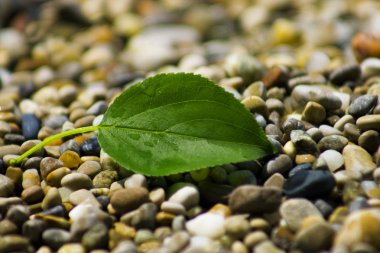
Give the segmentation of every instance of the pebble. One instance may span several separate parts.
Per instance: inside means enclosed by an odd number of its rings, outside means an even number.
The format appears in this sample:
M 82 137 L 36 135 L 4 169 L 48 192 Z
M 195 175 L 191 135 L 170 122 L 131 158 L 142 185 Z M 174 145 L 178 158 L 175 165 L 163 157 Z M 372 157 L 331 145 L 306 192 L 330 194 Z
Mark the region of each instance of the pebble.
M 44 197 L 44 193 L 42 188 L 38 185 L 34 185 L 23 190 L 21 194 L 21 198 L 24 199 L 22 200 L 29 204 L 33 204 L 41 201 Z
M 99 156 L 100 152 L 100 146 L 97 140 L 96 136 L 89 138 L 82 143 L 80 145 L 80 153 L 87 156 Z
M 137 208 L 141 205 L 149 201 L 149 193 L 145 188 L 141 187 L 129 187 L 131 188 L 122 189 L 118 190 L 115 192 L 110 196 L 110 202 L 112 206 L 119 214 L 123 214 L 129 211 L 131 211 Z
M 326 115 L 326 111 L 324 107 L 321 105 L 315 102 L 311 102 L 313 101 L 307 103 L 302 113 L 302 117 L 307 121 L 313 124 L 315 124 L 317 125 L 321 123 L 325 120 Z
M 370 153 L 374 153 L 378 149 L 380 142 L 379 134 L 377 131 L 371 130 L 369 130 L 364 132 L 359 136 L 358 141 L 359 146 L 360 146 Z
M 168 201 L 180 204 L 186 208 L 186 210 L 188 210 L 193 207 L 198 205 L 199 203 L 200 196 L 198 191 L 195 187 L 191 186 L 184 186 L 175 191 L 169 198 Z M 171 186 L 174 187 L 175 185 Z
M 249 83 L 259 80 L 263 74 L 263 67 L 259 61 L 251 55 L 239 53 L 240 54 L 232 54 L 227 57 L 224 64 L 224 68 L 229 76 L 239 76 L 243 78 L 244 82 Z
M 354 246 L 361 242 L 365 242 L 374 247 L 377 251 L 380 250 L 380 244 L 378 238 L 379 231 L 380 227 L 380 214 L 379 210 L 373 209 L 367 209 L 359 211 L 350 214 L 344 222 L 342 229 L 338 232 L 337 236 L 334 242 L 334 247 L 344 247 L 348 250 L 352 250 Z
M 351 171 L 355 171 L 359 172 L 363 175 L 370 175 L 376 168 L 376 164 L 372 161 L 372 157 L 371 156 L 366 150 L 359 146 L 353 144 L 349 144 L 343 149 L 342 156 L 343 154 L 345 169 Z
M 186 229 L 192 234 L 198 236 L 204 236 L 215 239 L 221 237 L 225 232 L 225 220 L 223 216 L 217 214 L 209 213 L 204 213 L 190 220 L 186 223 Z M 202 229 L 198 228 L 202 227 Z
M 265 171 L 269 176 L 274 174 L 277 173 L 284 175 L 292 168 L 292 161 L 289 156 L 284 154 L 281 154 L 278 156 L 266 163 L 264 167 Z
M 26 238 L 19 235 L 6 235 L 0 237 L 0 252 L 5 252 L 3 253 L 12 252 L 33 252 L 33 249 Z
M 22 227 L 22 235 L 27 238 L 33 244 L 37 244 L 41 242 L 42 240 L 42 234 L 43 232 L 46 228 L 46 222 L 42 220 L 38 219 L 30 219 L 25 222 Z
M 100 207 L 100 204 L 92 193 L 88 190 L 84 189 L 81 189 L 70 193 L 69 196 L 69 201 L 74 205 L 78 205 L 86 201 L 87 203 L 91 203 L 92 204 L 96 207 Z
M 284 253 L 286 252 L 278 248 L 275 244 L 268 240 L 267 240 L 260 243 L 254 248 L 254 252 L 257 253 Z
M 342 155 L 342 154 L 335 150 L 330 149 L 332 150 L 327 150 L 320 154 L 319 158 L 317 159 L 323 159 L 326 163 L 328 167 L 328 169 L 332 172 L 334 172 L 340 169 L 341 169 L 344 164 L 344 159 Z
M 54 170 L 48 174 L 45 180 L 48 185 L 56 187 L 60 187 L 61 185 L 61 181 L 63 177 L 71 173 L 71 171 L 69 168 L 65 167 L 61 167 L 59 168 Z
M 41 126 L 41 124 L 38 118 L 33 114 L 23 114 L 21 118 L 22 133 L 26 140 L 29 140 L 36 139 Z
M 279 209 L 281 216 L 286 222 L 287 225 L 291 230 L 296 231 L 300 229 L 302 222 L 306 217 L 313 216 L 318 216 L 322 217 L 322 216 L 318 209 L 309 201 L 305 199 L 300 198 L 296 198 L 294 199 L 286 200 L 286 201 L 282 203 L 280 209 Z
M 328 224 L 324 222 L 320 222 L 305 228 L 302 228 L 297 234 L 295 238 L 294 245 L 295 248 L 300 250 L 304 252 L 319 252 L 324 250 L 328 250 L 331 247 L 335 233 L 332 227 Z
M 102 169 L 99 162 L 95 161 L 85 161 L 78 167 L 77 171 L 78 173 L 82 173 L 90 177 L 90 178 L 94 178 Z
M 245 185 L 237 187 L 229 196 L 228 204 L 231 209 L 233 213 L 255 213 L 272 212 L 276 211 L 281 203 L 281 191 L 277 188 L 269 188 L 257 186 Z
M 49 157 L 46 157 L 42 159 L 40 163 L 40 172 L 43 179 L 47 179 L 45 178 L 49 175 L 48 174 L 57 169 L 63 166 L 63 162 L 57 159 Z
M 292 130 L 290 136 L 291 140 L 294 144 L 297 150 L 298 151 L 302 150 L 303 153 L 313 154 L 313 155 L 318 153 L 318 149 L 317 144 L 308 134 L 304 133 L 304 131 L 300 130 Z
M 321 198 L 325 197 L 329 195 L 333 189 L 335 185 L 335 180 L 333 176 L 330 172 L 326 171 L 318 170 L 304 170 L 296 173 L 291 177 L 288 178 L 285 183 L 283 189 L 285 194 L 289 197 L 317 198 Z
M 0 159 L 3 159 L 5 155 L 10 155 L 8 154 L 17 155 L 21 155 L 21 150 L 19 145 L 10 144 L 12 145 L 8 145 L 0 146 Z
M 348 123 L 344 126 L 344 130 L 343 132 L 345 136 L 348 140 L 352 142 L 357 143 L 359 137 L 361 133 L 360 129 L 354 124 L 350 123 Z
M 164 201 L 161 205 L 161 209 L 162 211 L 177 215 L 181 214 L 185 214 L 186 210 L 184 206 L 178 203 L 174 202 Z
M 77 243 L 69 243 L 64 245 L 58 249 L 57 253 L 85 253 L 86 251 L 84 247 L 81 244 Z
M 109 188 L 112 183 L 117 180 L 118 176 L 116 171 L 110 170 L 103 170 L 105 171 L 100 171 L 93 179 L 93 184 L 94 188 Z
M 91 189 L 92 187 L 92 181 L 90 177 L 85 174 L 81 173 L 72 173 L 64 176 L 61 180 L 61 185 L 64 187 L 68 188 L 73 191 L 81 189 Z
M 275 173 L 266 180 L 264 184 L 264 187 L 274 187 L 280 189 L 281 191 L 285 182 L 285 180 L 284 176 L 279 173 Z
M 0 197 L 7 197 L 13 194 L 13 192 L 15 187 L 14 183 L 11 179 L 4 175 L 0 174 Z
M 80 158 L 79 154 L 73 151 L 69 150 L 67 150 L 60 155 L 59 160 L 61 160 L 63 164 L 63 166 L 71 169 L 76 168 L 78 167 L 81 161 Z
M 132 187 L 147 187 L 147 181 L 145 176 L 141 174 L 133 174 L 125 180 L 124 185 L 125 188 Z
M 318 143 L 318 149 L 322 152 L 328 150 L 334 150 L 339 152 L 343 150 L 343 149 L 348 143 L 348 139 L 345 137 L 338 135 L 330 135 L 322 138 Z
M 65 244 L 69 242 L 71 237 L 70 238 L 70 233 L 62 229 L 56 228 L 50 228 L 46 230 L 45 230 L 42 235 L 42 238 L 44 242 L 45 243 L 54 250 L 57 250 Z
M 231 216 L 226 219 L 225 222 L 225 228 L 226 234 L 233 236 L 235 238 L 243 238 L 250 230 L 250 225 L 248 221 L 246 220 L 244 216 L 240 216 L 234 215 L 236 216 Z
M 55 206 L 60 205 L 62 204 L 62 200 L 60 195 L 58 189 L 54 187 L 51 187 L 47 192 L 41 204 L 41 208 L 44 210 L 46 210 Z
M 377 96 L 373 95 L 362 95 L 355 99 L 350 105 L 347 112 L 355 118 L 358 118 L 367 114 L 377 103 Z
M 360 66 L 363 77 L 367 78 L 373 76 L 374 76 L 380 73 L 380 63 L 379 59 L 375 58 L 367 58 L 362 62 Z
M 365 131 L 369 130 L 373 130 L 380 131 L 380 115 L 366 115 L 357 119 L 356 123 L 360 130 Z
M 108 228 L 102 223 L 97 223 L 92 226 L 89 230 L 85 232 L 82 238 L 81 243 L 86 250 L 89 251 L 96 249 L 106 248 L 108 244 Z
M 229 185 L 236 187 L 240 185 L 250 184 L 255 185 L 257 184 L 257 180 L 255 176 L 251 171 L 247 170 L 237 170 L 239 171 L 234 171 L 228 174 L 227 179 Z

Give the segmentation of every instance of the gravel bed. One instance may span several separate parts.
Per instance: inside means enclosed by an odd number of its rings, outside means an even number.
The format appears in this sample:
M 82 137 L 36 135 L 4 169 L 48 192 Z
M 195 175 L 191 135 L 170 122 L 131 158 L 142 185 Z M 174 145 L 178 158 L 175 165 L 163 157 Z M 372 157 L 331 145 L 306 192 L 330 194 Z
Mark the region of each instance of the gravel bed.
M 194 252 L 247 253 L 320 252 L 347 253 L 374 253 L 380 250 L 380 3 L 375 0 L 350 1 L 294 0 L 249 1 L 245 0 L 195 1 L 144 0 L 20 1 L 4 0 L 0 4 L 0 253 L 16 252 L 61 253 L 131 253 L 135 252 L 160 253 Z M 193 72 L 206 77 L 233 94 L 250 111 L 279 153 L 259 160 L 202 169 L 194 172 L 161 177 L 149 177 L 131 172 L 115 163 L 100 147 L 94 132 L 57 140 L 32 155 L 19 166 L 11 166 L 9 162 L 47 137 L 60 132 L 99 123 L 109 104 L 125 89 L 149 76 L 164 72 Z

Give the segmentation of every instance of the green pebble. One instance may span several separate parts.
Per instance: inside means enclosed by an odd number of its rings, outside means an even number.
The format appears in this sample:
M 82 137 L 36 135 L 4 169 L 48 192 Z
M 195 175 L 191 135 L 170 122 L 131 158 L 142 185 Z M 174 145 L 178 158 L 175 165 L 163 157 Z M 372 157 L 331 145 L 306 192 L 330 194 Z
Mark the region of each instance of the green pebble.
M 192 171 L 190 173 L 191 176 L 194 181 L 199 182 L 207 179 L 209 175 L 210 170 L 208 169 L 210 168 L 205 168 L 203 169 Z

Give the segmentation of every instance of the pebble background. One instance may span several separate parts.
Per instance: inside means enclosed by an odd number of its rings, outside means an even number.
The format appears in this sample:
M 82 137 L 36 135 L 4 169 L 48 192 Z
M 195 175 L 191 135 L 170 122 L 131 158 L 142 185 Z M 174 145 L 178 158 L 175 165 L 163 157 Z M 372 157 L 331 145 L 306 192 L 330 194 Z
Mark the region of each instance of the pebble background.
M 375 0 L 273 0 L 195 1 L 145 0 L 19 1 L 3 0 L 0 4 L 0 252 L 76 253 L 195 252 L 271 253 L 294 252 L 374 253 L 380 250 L 380 2 Z M 18 167 L 9 166 L 9 161 L 50 135 L 71 129 L 99 123 L 110 102 L 126 88 L 156 72 L 193 72 L 207 77 L 230 92 L 250 110 L 271 141 L 279 149 L 279 154 L 256 161 L 225 165 L 166 177 L 146 177 L 120 168 L 99 146 L 94 132 L 55 141 L 37 152 Z

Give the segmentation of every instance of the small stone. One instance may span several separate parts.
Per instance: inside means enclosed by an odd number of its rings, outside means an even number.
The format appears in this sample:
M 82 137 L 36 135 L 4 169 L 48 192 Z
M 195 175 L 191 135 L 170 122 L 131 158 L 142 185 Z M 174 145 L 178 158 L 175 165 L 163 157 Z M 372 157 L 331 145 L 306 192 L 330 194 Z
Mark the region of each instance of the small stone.
M 356 123 L 360 130 L 365 131 L 369 130 L 373 130 L 380 131 L 380 115 L 366 115 L 357 119 Z
M 199 215 L 194 218 L 190 220 L 186 223 L 186 229 L 192 234 L 198 236 L 204 236 L 215 239 L 218 238 L 224 234 L 225 232 L 224 225 L 225 227 L 225 220 L 223 216 L 217 214 L 209 213 L 205 213 L 200 215 Z M 198 228 L 202 227 L 202 229 Z
M 317 158 L 313 155 L 309 154 L 297 154 L 295 158 L 295 162 L 297 165 L 305 163 L 313 163 L 316 159 Z
M 180 204 L 175 202 L 164 201 L 161 205 L 161 209 L 162 211 L 177 215 L 181 214 L 185 214 L 186 210 L 183 205 Z
M 25 222 L 22 227 L 22 235 L 24 236 L 33 244 L 41 243 L 42 239 L 42 234 L 43 232 L 46 228 L 46 222 L 42 220 L 36 219 L 30 219 Z
M 100 152 L 100 146 L 96 137 L 95 135 L 95 137 L 91 137 L 80 144 L 80 153 L 87 156 L 99 156 Z
M 77 161 L 75 153 L 78 154 L 80 153 L 79 145 L 75 139 L 71 139 L 67 141 L 66 141 L 59 146 L 59 151 L 60 155 L 63 159 L 64 160 L 60 159 L 61 160 L 68 163 L 68 165 L 73 166 L 72 164 L 76 165 Z M 67 151 L 74 152 L 72 153 L 66 153 L 66 151 Z
M 86 251 L 84 247 L 81 244 L 77 243 L 69 243 L 64 245 L 58 249 L 57 253 L 86 253 Z
M 48 185 L 56 187 L 60 187 L 61 185 L 61 181 L 63 177 L 71 173 L 71 171 L 69 168 L 65 167 L 61 167 L 57 169 L 56 169 L 48 174 L 45 180 Z
M 61 128 L 66 121 L 68 121 L 68 120 L 67 116 L 56 114 L 50 114 L 50 115 L 45 118 L 44 118 L 43 122 L 43 126 L 53 129 L 57 129 Z
M 257 183 L 256 177 L 255 176 L 251 171 L 247 170 L 238 170 L 232 172 L 227 176 L 227 180 L 229 184 L 230 185 L 236 187 L 240 185 L 250 184 L 252 185 L 256 185 Z
M 77 170 L 78 173 L 82 173 L 92 178 L 98 174 L 102 169 L 99 162 L 95 161 L 86 161 L 82 163 Z
M 330 75 L 330 81 L 334 84 L 338 85 L 342 85 L 346 82 L 351 81 L 355 81 L 360 78 L 361 72 L 360 66 L 355 64 L 351 64 L 353 65 L 349 65 L 343 66 L 333 71 Z
M 37 139 L 37 136 L 41 126 L 41 124 L 38 118 L 33 114 L 23 114 L 21 118 L 22 133 L 26 140 Z
M 257 253 L 284 253 L 286 252 L 280 249 L 272 242 L 268 240 L 266 241 L 264 241 L 259 244 L 254 248 L 254 252 Z
M 74 205 L 78 205 L 85 201 L 92 204 L 96 207 L 100 207 L 100 204 L 95 197 L 89 190 L 81 189 L 71 193 L 69 196 L 69 201 Z M 65 189 L 64 187 L 63 189 Z
M 237 76 L 242 77 L 245 82 L 248 83 L 259 80 L 262 76 L 263 72 L 263 67 L 259 61 L 251 55 L 247 54 L 232 54 L 227 57 L 225 61 L 224 68 L 229 76 Z
M 137 208 L 141 205 L 149 201 L 149 194 L 147 190 L 145 188 L 141 187 L 132 187 L 124 189 L 118 190 L 111 195 L 110 202 L 112 206 L 119 214 L 123 214 L 129 211 L 131 211 Z
M 318 209 L 309 201 L 305 199 L 297 198 L 293 199 L 287 200 L 283 202 L 280 208 L 280 213 L 282 218 L 286 221 L 287 225 L 291 230 L 296 231 L 300 228 L 302 223 L 303 219 L 309 216 L 318 216 L 322 217 L 322 216 Z
M 62 200 L 60 195 L 58 189 L 54 187 L 51 187 L 46 194 L 42 202 L 41 206 L 43 210 L 46 210 L 55 206 L 60 205 L 62 204 Z
M 158 206 L 159 206 L 164 202 L 165 198 L 165 190 L 162 188 L 156 188 L 158 189 L 151 190 L 149 193 L 149 197 L 150 201 Z
M 366 58 L 361 64 L 361 68 L 362 74 L 364 78 L 368 78 L 369 77 L 378 75 L 380 72 L 380 60 L 377 58 Z
M 63 167 L 63 162 L 57 159 L 49 157 L 46 157 L 42 159 L 40 165 L 40 172 L 43 179 L 46 179 L 47 175 L 53 171 L 61 167 Z
M 364 132 L 359 136 L 358 141 L 359 146 L 360 146 L 366 150 L 370 153 L 374 153 L 378 148 L 380 144 L 379 132 L 373 130 L 369 130 L 365 132 Z
M 335 122 L 334 127 L 335 128 L 339 130 L 339 131 L 343 131 L 344 130 L 344 126 L 349 123 L 354 124 L 355 122 L 354 118 L 350 115 L 346 115 L 342 116 L 339 120 Z
M 267 91 L 263 82 L 259 81 L 258 81 L 251 84 L 244 90 L 243 95 L 243 99 L 253 96 L 257 96 L 260 97 L 264 99 L 266 98 L 266 93 Z
M 361 133 L 360 129 L 354 124 L 350 123 L 348 123 L 344 126 L 344 130 L 343 132 L 345 136 L 348 140 L 352 142 L 357 143 L 359 137 Z
M 79 166 L 80 162 L 81 162 L 80 157 L 76 152 L 70 150 L 66 150 L 59 158 L 59 160 L 61 160 L 63 164 L 63 166 L 71 169 L 76 168 Z
M 363 175 L 368 175 L 372 173 L 376 168 L 376 164 L 372 161 L 372 157 L 371 156 L 366 150 L 359 146 L 353 144 L 349 144 L 344 148 L 342 153 L 344 158 L 345 169 L 359 172 Z
M 324 159 L 328 167 L 331 172 L 334 172 L 340 169 L 344 164 L 344 159 L 341 153 L 340 153 L 335 150 L 327 150 L 320 154 L 319 159 L 321 158 Z
M 271 188 L 245 185 L 238 187 L 233 191 L 229 197 L 228 205 L 234 213 L 255 213 L 272 212 L 276 211 L 279 206 L 281 202 L 281 191 L 277 188 Z
M 132 187 L 147 187 L 147 181 L 145 176 L 141 174 L 133 174 L 125 180 L 124 185 L 125 188 Z
M 345 220 L 343 226 L 339 231 L 334 243 L 334 247 L 344 247 L 350 250 L 356 245 L 361 242 L 365 242 L 374 247 L 378 252 L 380 249 L 380 243 L 378 239 L 378 236 L 380 232 L 380 214 L 379 210 L 373 209 L 365 209 L 353 213 L 348 216 Z
M 48 246 L 52 248 L 53 250 L 57 250 L 65 244 L 69 242 L 70 240 L 70 233 L 62 229 L 55 228 L 51 228 L 46 230 L 45 230 L 42 235 L 42 238 L 44 242 Z
M 264 184 L 264 187 L 272 187 L 277 188 L 281 190 L 282 190 L 285 180 L 284 176 L 279 173 L 275 173 L 266 180 Z
M 302 153 L 312 154 L 314 155 L 318 153 L 318 148 L 316 143 L 309 135 L 305 133 L 301 130 L 293 130 L 292 132 L 291 130 L 290 138 L 291 140 L 294 144 L 298 152 L 302 151 Z
M 112 183 L 116 181 L 117 181 L 118 176 L 116 171 L 112 170 L 103 170 L 105 171 L 100 171 L 93 179 L 93 184 L 94 188 L 109 188 Z
M 343 133 L 337 129 L 328 125 L 320 125 L 319 129 L 323 135 L 325 138 L 325 136 L 336 135 L 343 135 Z
M 81 241 L 86 250 L 89 251 L 96 249 L 103 248 L 107 248 L 108 242 L 108 228 L 102 223 L 98 223 L 93 226 L 85 233 L 84 234 Z
M 262 231 L 254 231 L 256 232 L 252 232 L 245 236 L 244 240 L 244 244 L 248 247 L 247 248 L 251 249 L 253 248 L 262 242 L 268 240 L 268 238 L 267 234 Z
M 333 239 L 335 233 L 332 227 L 328 224 L 324 222 L 320 222 L 307 227 L 301 229 L 296 235 L 294 243 L 294 247 L 304 252 L 319 252 L 324 250 L 328 250 L 331 247 Z
M 300 171 L 295 174 L 287 179 L 284 185 L 284 193 L 289 197 L 317 198 L 321 197 L 321 198 L 325 197 L 329 195 L 333 189 L 335 185 L 335 179 L 331 173 L 327 171 L 317 170 L 303 170 L 305 171 Z
M 245 107 L 252 112 L 257 113 L 261 115 L 265 118 L 268 118 L 269 114 L 269 112 L 266 104 L 264 100 L 261 98 L 257 96 L 250 96 L 252 97 L 245 98 L 242 102 Z
M 358 33 L 352 38 L 351 42 L 351 46 L 355 56 L 358 61 L 361 61 L 369 57 L 379 57 L 380 53 L 379 38 L 375 36 L 369 34 L 363 33 Z
M 234 215 L 236 216 L 231 216 L 226 219 L 225 222 L 225 228 L 226 234 L 233 236 L 235 238 L 243 238 L 250 230 L 250 225 L 248 221 L 242 216 L 238 216 Z
M 266 163 L 264 167 L 267 174 L 268 175 L 272 175 L 276 173 L 285 174 L 292 168 L 292 161 L 288 155 L 281 154 L 278 156 Z
M 367 95 L 369 94 L 360 96 L 354 100 L 351 104 L 348 109 L 348 113 L 354 117 L 357 118 L 362 116 L 368 113 L 377 103 L 377 96 L 373 95 Z
M 18 235 L 7 235 L 5 236 L 1 236 L 0 239 L 0 252 L 8 253 L 9 252 L 31 252 L 33 251 L 29 242 L 25 237 Z
M 41 201 L 44 197 L 44 193 L 41 187 L 42 186 L 36 185 L 29 187 L 28 188 L 23 190 L 21 194 L 21 198 L 27 203 L 29 204 L 33 204 Z
M 85 174 L 81 173 L 72 173 L 64 176 L 61 180 L 61 185 L 64 187 L 66 187 L 73 191 L 81 189 L 91 189 L 92 187 L 92 181 L 90 177 Z
M 13 194 L 14 189 L 15 187 L 14 183 L 11 179 L 4 175 L 0 174 L 0 197 L 8 197 Z
M 346 139 L 345 137 L 338 135 L 330 135 L 322 138 L 318 143 L 318 149 L 322 152 L 328 150 L 335 150 L 339 152 L 343 150 L 343 149 L 348 143 L 347 137 Z
M 10 145 L 6 145 L 0 146 L 0 159 L 4 158 L 5 155 L 10 155 L 8 154 L 17 155 L 21 155 L 21 149 L 19 145 L 16 145 L 12 144 Z
M 13 234 L 17 234 L 18 232 L 18 228 L 16 224 L 15 224 L 11 221 L 7 219 L 2 219 L 4 220 L 0 221 L 0 236 L 3 236 Z
M 14 205 L 10 207 L 7 212 L 5 218 L 11 221 L 19 227 L 22 227 L 23 223 L 29 219 L 30 213 L 29 209 L 26 206 L 22 205 Z
M 74 127 L 77 128 L 89 126 L 91 126 L 93 121 L 94 121 L 95 117 L 94 115 L 87 115 L 89 116 L 85 116 L 81 118 L 80 118 L 74 122 Z
M 184 206 L 187 210 L 193 207 L 198 205 L 199 203 L 200 196 L 199 195 L 198 189 L 192 186 L 186 185 L 188 186 L 181 187 L 172 194 L 168 200 L 169 202 L 173 202 L 178 203 Z
M 325 120 L 326 115 L 326 111 L 324 107 L 317 103 L 312 101 L 307 103 L 303 112 L 302 115 L 305 120 L 313 124 L 317 124 L 317 125 L 321 123 Z

